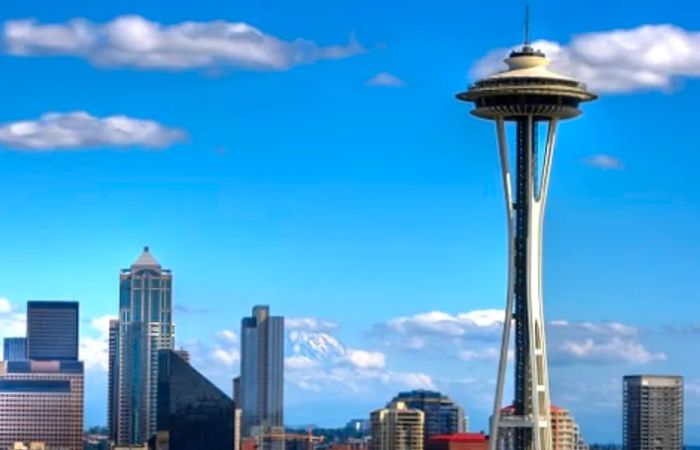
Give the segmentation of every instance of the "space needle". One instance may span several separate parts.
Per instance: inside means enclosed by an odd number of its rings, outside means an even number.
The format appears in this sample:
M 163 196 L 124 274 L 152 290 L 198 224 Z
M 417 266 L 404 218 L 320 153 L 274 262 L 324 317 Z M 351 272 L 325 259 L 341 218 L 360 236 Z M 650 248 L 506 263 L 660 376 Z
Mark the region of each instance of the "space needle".
M 544 212 L 548 194 L 557 127 L 560 121 L 574 118 L 580 115 L 579 104 L 597 99 L 580 81 L 550 71 L 547 66 L 549 62 L 544 53 L 531 47 L 528 23 L 524 45 L 519 50 L 513 51 L 505 61 L 507 69 L 474 83 L 467 91 L 457 95 L 457 99 L 475 104 L 472 115 L 495 122 L 507 213 L 509 253 L 509 270 L 506 306 L 493 415 L 491 419 L 490 450 L 498 450 L 500 436 L 507 435 L 512 441 L 514 450 L 553 450 L 550 415 L 550 399 L 542 290 L 542 241 Z M 503 397 L 513 323 L 515 352 L 514 401 L 512 410 L 503 415 Z M 507 129 L 510 125 L 515 127 L 515 155 L 511 162 Z M 544 144 L 540 149 L 538 131 L 541 127 L 546 132 Z

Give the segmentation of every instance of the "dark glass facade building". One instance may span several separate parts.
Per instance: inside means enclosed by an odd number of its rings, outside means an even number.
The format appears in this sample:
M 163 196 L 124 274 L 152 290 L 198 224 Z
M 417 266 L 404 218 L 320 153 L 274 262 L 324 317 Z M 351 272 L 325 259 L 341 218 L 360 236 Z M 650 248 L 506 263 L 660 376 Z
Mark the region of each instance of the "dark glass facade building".
M 70 301 L 28 301 L 27 306 L 27 353 L 28 359 L 37 360 L 57 360 L 78 361 L 78 339 L 79 311 L 78 302 Z
M 161 350 L 159 356 L 157 419 L 156 448 L 166 448 L 170 450 L 191 450 L 196 449 L 219 450 L 232 450 L 234 440 L 234 401 L 196 370 L 176 352 L 169 350 Z
M 22 361 L 27 359 L 27 342 L 26 338 L 22 337 L 8 337 L 3 339 L 3 359 L 6 361 Z
M 425 414 L 424 430 L 425 440 L 425 444 L 431 436 L 461 433 L 465 433 L 465 414 L 463 408 L 455 403 L 446 396 L 438 392 L 423 390 L 416 390 L 412 391 L 399 393 L 391 402 L 403 402 L 408 408 L 420 410 Z

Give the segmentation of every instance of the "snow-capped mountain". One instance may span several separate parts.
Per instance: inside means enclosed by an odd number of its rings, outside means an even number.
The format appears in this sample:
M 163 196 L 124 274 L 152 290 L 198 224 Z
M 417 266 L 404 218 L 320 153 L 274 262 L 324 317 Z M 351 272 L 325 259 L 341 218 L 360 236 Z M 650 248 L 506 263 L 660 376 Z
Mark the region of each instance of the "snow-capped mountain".
M 287 332 L 287 342 L 286 353 L 290 356 L 302 356 L 312 360 L 321 362 L 330 361 L 342 358 L 346 356 L 347 350 L 343 344 L 339 342 L 337 338 L 330 334 L 321 332 L 314 332 L 295 330 Z

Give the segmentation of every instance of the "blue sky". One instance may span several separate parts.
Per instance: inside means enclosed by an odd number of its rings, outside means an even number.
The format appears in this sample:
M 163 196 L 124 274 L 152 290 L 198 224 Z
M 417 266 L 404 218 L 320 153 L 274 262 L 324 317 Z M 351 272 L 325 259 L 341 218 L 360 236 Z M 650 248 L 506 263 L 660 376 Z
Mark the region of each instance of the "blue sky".
M 521 40 L 523 1 L 482 2 L 346 1 L 197 1 L 63 1 L 59 7 L 39 0 L 3 1 L 0 70 L 4 84 L 0 121 L 0 233 L 4 238 L 0 266 L 0 335 L 19 330 L 26 298 L 80 299 L 84 358 L 89 361 L 86 424 L 104 423 L 104 317 L 116 314 L 118 271 L 136 259 L 145 244 L 174 275 L 178 343 L 193 350 L 196 365 L 225 388 L 237 371 L 237 331 L 240 320 L 257 303 L 270 303 L 274 312 L 296 319 L 289 329 L 311 342 L 333 343 L 336 352 L 324 358 L 290 348 L 286 413 L 289 424 L 339 425 L 387 402 L 397 389 L 433 386 L 463 403 L 477 429 L 485 427 L 491 401 L 498 317 L 505 291 L 505 222 L 493 127 L 468 116 L 468 106 L 452 99 L 481 70 L 492 70 L 492 59 Z M 700 340 L 697 279 L 700 218 L 695 168 L 700 164 L 693 111 L 700 98 L 700 35 L 694 30 L 700 13 L 691 6 L 643 5 L 633 1 L 533 2 L 533 35 L 559 66 L 581 77 L 602 94 L 581 119 L 561 125 L 546 226 L 545 303 L 550 320 L 553 402 L 572 410 L 590 442 L 620 442 L 620 376 L 631 373 L 677 373 L 686 376 L 687 434 L 690 443 L 700 443 L 700 367 L 693 356 Z M 233 23 L 245 23 L 264 34 L 260 45 L 216 34 Z M 193 22 L 212 42 L 191 52 L 182 41 L 184 22 Z

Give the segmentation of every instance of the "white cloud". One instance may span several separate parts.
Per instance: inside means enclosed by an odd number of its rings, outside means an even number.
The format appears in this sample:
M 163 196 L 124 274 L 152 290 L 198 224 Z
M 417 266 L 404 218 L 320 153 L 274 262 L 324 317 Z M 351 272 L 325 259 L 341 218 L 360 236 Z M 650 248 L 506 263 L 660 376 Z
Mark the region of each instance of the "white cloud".
M 320 362 L 311 358 L 307 356 L 299 355 L 293 355 L 285 358 L 285 368 L 289 370 L 305 370 L 315 368 L 319 366 Z
M 216 333 L 216 337 L 221 341 L 226 342 L 233 344 L 237 343 L 238 341 L 238 336 L 236 332 L 232 330 L 223 330 Z
M 700 77 L 700 33 L 688 30 L 672 25 L 645 25 L 630 29 L 622 29 L 576 35 L 567 45 L 549 41 L 539 41 L 534 43 L 534 47 L 543 50 L 552 61 L 552 70 L 584 80 L 595 92 L 628 92 L 642 90 L 667 90 L 672 88 L 675 80 L 683 77 L 692 78 Z M 494 73 L 505 68 L 502 61 L 510 50 L 500 49 L 491 52 L 475 64 L 472 71 L 473 78 L 479 78 Z
M 497 360 L 500 356 L 500 349 L 493 347 L 487 347 L 487 348 L 476 350 L 464 350 L 459 353 L 460 360 L 468 361 L 493 361 Z
M 387 72 L 380 72 L 365 82 L 365 85 L 371 87 L 402 87 L 406 85 L 405 81 L 398 77 L 394 75 Z
M 136 15 L 118 17 L 107 23 L 95 23 L 79 18 L 58 24 L 42 24 L 32 19 L 8 21 L 4 24 L 3 37 L 6 49 L 11 54 L 21 56 L 70 56 L 82 58 L 97 66 L 104 67 L 126 67 L 155 70 L 180 70 L 210 68 L 225 68 L 276 71 L 285 70 L 295 66 L 319 61 L 345 58 L 365 52 L 364 48 L 353 37 L 347 45 L 321 46 L 311 41 L 300 39 L 286 41 L 265 33 L 246 23 L 232 23 L 221 20 L 208 22 L 194 22 L 190 21 L 169 25 L 158 23 Z
M 0 314 L 5 314 L 11 312 L 12 308 L 12 306 L 8 299 L 4 298 L 0 298 Z
M 0 298 L 0 338 L 9 337 L 22 337 L 26 335 L 26 315 L 17 311 L 16 307 L 12 304 L 10 300 L 6 298 Z
M 84 363 L 86 370 L 94 370 L 100 372 L 107 372 L 109 368 L 109 321 L 118 317 L 110 315 L 103 315 L 90 320 L 89 325 L 89 332 L 92 334 L 87 336 L 84 335 L 80 338 L 79 349 L 80 358 Z
M 467 337 L 483 339 L 491 339 L 499 337 L 504 319 L 504 310 L 487 309 L 485 310 L 476 310 L 455 315 L 437 311 L 402 317 L 389 320 L 386 324 L 378 325 L 374 330 L 376 334 L 388 336 L 394 334 L 401 337 L 402 344 L 408 342 L 412 348 L 420 348 L 425 345 L 425 340 L 416 340 L 415 337 L 454 337 L 463 338 Z
M 65 113 L 50 113 L 42 115 L 38 120 L 29 120 L 4 124 L 0 128 L 0 144 L 10 148 L 33 150 L 72 150 L 111 147 L 115 148 L 139 146 L 146 148 L 162 148 L 170 146 L 185 139 L 186 135 L 184 131 L 164 126 L 154 121 L 137 119 L 121 115 L 98 118 L 82 111 Z
M 504 317 L 504 310 L 488 309 L 471 311 L 453 315 L 437 311 L 393 319 L 374 328 L 374 332 L 388 348 L 396 347 L 413 352 L 422 352 L 428 355 L 439 355 L 471 362 L 477 361 L 494 362 L 498 360 L 500 349 L 496 344 L 501 336 Z M 666 360 L 665 353 L 648 350 L 641 341 L 639 330 L 635 327 L 616 322 L 572 322 L 564 320 L 553 320 L 548 325 L 548 346 L 550 361 L 554 364 L 564 365 L 577 364 L 600 365 L 623 364 L 647 364 Z
M 662 352 L 653 352 L 649 350 L 640 342 L 638 328 L 616 322 L 604 323 L 578 322 L 557 321 L 550 323 L 550 330 L 549 349 L 552 362 L 556 364 L 587 364 L 598 365 L 631 364 L 640 365 L 667 360 L 666 354 Z
M 611 155 L 603 154 L 598 154 L 587 157 L 584 161 L 584 163 L 589 166 L 592 167 L 605 170 L 620 170 L 624 169 L 624 165 L 621 160 L 618 159 Z
M 385 367 L 386 363 L 384 354 L 380 352 L 376 352 L 363 350 L 348 349 L 346 359 L 350 364 L 359 369 L 381 369 Z

